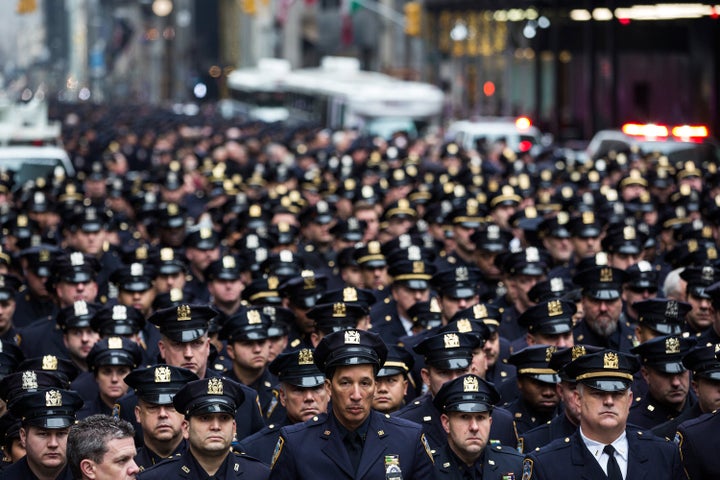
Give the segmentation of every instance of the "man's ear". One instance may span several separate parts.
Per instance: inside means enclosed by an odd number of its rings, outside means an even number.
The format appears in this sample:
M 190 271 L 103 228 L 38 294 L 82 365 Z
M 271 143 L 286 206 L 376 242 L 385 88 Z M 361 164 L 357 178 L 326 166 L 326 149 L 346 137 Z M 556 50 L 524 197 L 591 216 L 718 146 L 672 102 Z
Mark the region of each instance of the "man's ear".
M 80 463 L 80 469 L 84 477 L 91 479 L 96 479 L 95 464 L 91 459 L 83 459 Z

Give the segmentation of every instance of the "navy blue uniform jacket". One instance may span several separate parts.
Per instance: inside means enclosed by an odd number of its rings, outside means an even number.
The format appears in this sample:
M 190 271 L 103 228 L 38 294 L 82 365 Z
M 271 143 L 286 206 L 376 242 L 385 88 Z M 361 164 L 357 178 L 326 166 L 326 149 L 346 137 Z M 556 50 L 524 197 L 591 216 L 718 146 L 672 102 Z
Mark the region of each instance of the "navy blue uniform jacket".
M 487 445 L 484 450 L 482 457 L 482 480 L 502 480 L 505 478 L 512 478 L 519 479 L 521 475 L 523 456 L 510 447 L 499 445 Z M 436 474 L 436 480 L 464 480 L 462 473 L 457 464 L 454 456 L 450 454 L 448 445 L 439 452 L 435 458 Z
M 166 480 L 175 479 L 204 480 L 208 478 L 205 472 L 199 466 L 188 449 L 183 455 L 169 459 L 157 464 L 152 467 L 141 472 L 137 476 L 138 480 Z M 267 466 L 252 457 L 234 452 L 230 452 L 227 459 L 213 477 L 219 480 L 239 479 L 248 480 L 264 480 L 268 478 L 269 470 Z
M 342 480 L 353 479 L 374 480 L 386 478 L 385 456 L 396 456 L 404 480 L 422 480 L 433 479 L 434 469 L 431 455 L 420 426 L 408 421 L 388 416 L 373 410 L 371 414 L 369 426 L 357 472 L 354 472 L 339 428 L 333 414 L 323 414 L 304 423 L 283 427 L 274 453 L 270 478 L 274 480 Z

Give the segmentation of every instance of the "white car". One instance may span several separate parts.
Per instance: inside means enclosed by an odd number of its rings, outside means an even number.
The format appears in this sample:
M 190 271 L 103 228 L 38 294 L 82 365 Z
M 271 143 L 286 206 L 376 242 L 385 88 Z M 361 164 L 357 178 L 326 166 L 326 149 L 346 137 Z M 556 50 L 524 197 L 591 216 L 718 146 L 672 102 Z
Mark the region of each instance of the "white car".
M 553 141 L 549 135 L 544 135 L 537 127 L 533 126 L 530 120 L 526 117 L 511 118 L 499 117 L 489 117 L 454 122 L 447 129 L 446 136 L 448 141 L 455 141 L 468 150 L 477 150 L 479 145 L 483 144 L 489 146 L 501 140 L 505 141 L 508 148 L 516 152 L 529 152 L 533 155 L 537 155 Z
M 48 146 L 10 146 L 8 147 L 0 147 L 0 171 L 14 172 L 14 181 L 15 189 L 21 188 L 26 182 L 40 177 L 47 178 L 61 174 L 67 177 L 74 177 L 76 172 L 66 151 L 62 147 Z

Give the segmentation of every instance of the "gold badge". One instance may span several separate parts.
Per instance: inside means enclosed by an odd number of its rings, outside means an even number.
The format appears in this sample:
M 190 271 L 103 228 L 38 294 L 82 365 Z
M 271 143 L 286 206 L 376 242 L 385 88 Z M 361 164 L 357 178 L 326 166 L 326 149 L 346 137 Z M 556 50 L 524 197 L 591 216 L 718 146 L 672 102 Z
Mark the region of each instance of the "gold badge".
M 355 330 L 346 330 L 344 334 L 344 342 L 347 346 L 347 344 L 352 344 L 359 345 L 360 343 L 360 335 L 359 331 Z
M 676 337 L 670 337 L 665 339 L 665 354 L 676 354 L 680 353 L 680 340 Z
M 278 277 L 274 276 L 269 276 L 267 279 L 268 289 L 271 290 L 275 290 L 277 289 L 279 285 L 279 281 Z
M 252 325 L 261 323 L 261 319 L 260 314 L 257 310 L 249 310 L 247 313 L 248 324 Z
M 476 377 L 472 376 L 466 376 L 463 381 L 463 392 L 479 392 L 479 383 Z
M 571 352 L 571 356 L 572 360 L 576 360 L 578 358 L 586 354 L 586 350 L 584 346 L 580 345 L 575 345 L 577 346 L 573 346 Z
M 303 288 L 307 290 L 311 290 L 316 288 L 315 276 L 313 270 L 304 270 L 300 273 L 303 280 Z
M 207 394 L 212 395 L 223 395 L 223 381 L 219 378 L 215 377 L 208 380 Z
M 236 262 L 234 257 L 230 255 L 227 255 L 222 258 L 222 265 L 224 269 L 235 269 L 236 267 Z
M 43 249 L 39 251 L 38 256 L 38 261 L 44 263 L 49 262 L 50 260 L 50 251 L 45 249 Z
M 473 310 L 474 318 L 476 319 L 480 319 L 487 318 L 488 316 L 487 306 L 484 304 L 477 304 L 473 306 Z
M 41 370 L 47 370 L 54 371 L 58 369 L 58 360 L 56 356 L 52 355 L 47 355 L 42 357 L 42 365 Z
M 547 308 L 548 316 L 553 317 L 551 316 L 556 316 L 564 314 L 563 313 L 562 302 L 559 300 L 553 300 L 549 302 L 548 303 Z
M 201 239 L 208 239 L 212 237 L 212 230 L 209 228 L 201 228 L 199 231 L 199 235 Z
M 332 316 L 336 318 L 341 318 L 346 317 L 347 313 L 346 303 L 338 302 L 333 304 L 333 309 Z
M 611 268 L 607 267 L 600 270 L 599 281 L 603 283 L 609 283 L 613 281 L 613 272 Z
M 460 342 L 459 337 L 457 334 L 453 333 L 447 333 L 445 334 L 444 335 L 444 348 L 448 349 L 449 348 L 459 348 L 460 346 Z
M 381 252 L 381 246 L 379 242 L 375 241 L 372 241 L 367 244 L 368 253 L 373 255 L 382 253 Z
M 557 347 L 555 346 L 548 346 L 546 349 L 545 362 L 549 362 L 550 361 L 553 354 L 557 351 Z
M 55 407 L 62 406 L 62 398 L 61 393 L 57 390 L 50 390 L 45 393 L 46 407 Z
M 156 367 L 154 373 L 154 383 L 169 383 L 171 380 L 171 372 L 169 367 L 164 366 L 162 367 Z
M 114 336 L 116 337 L 112 337 L 108 338 L 108 349 L 112 349 L 114 350 L 118 349 L 122 349 L 123 345 L 122 344 L 122 340 L 120 337 Z
M 180 321 L 187 321 L 191 320 L 191 307 L 188 305 L 181 305 L 177 307 L 177 320 Z
M 619 359 L 617 353 L 612 352 L 608 352 L 604 354 L 603 367 L 605 369 L 619 369 Z
M 22 376 L 22 381 L 21 388 L 24 390 L 34 390 L 38 389 L 37 376 L 35 371 L 30 370 L 28 371 L 23 371 Z
M 358 300 L 357 290 L 355 288 L 351 287 L 345 287 L 343 290 L 343 302 L 357 302 Z
M 470 198 L 467 202 L 466 206 L 467 210 L 467 214 L 470 216 L 476 216 L 478 213 L 479 204 L 478 204 L 477 200 L 471 199 Z
M 424 262 L 420 261 L 414 261 L 412 264 L 412 273 L 416 274 L 420 274 L 425 273 L 425 266 Z
M 298 354 L 298 365 L 312 365 L 314 362 L 313 353 L 311 349 L 301 349 Z
M 165 247 L 167 248 L 162 248 L 160 251 L 160 259 L 162 262 L 166 262 L 173 261 L 174 259 L 174 252 L 172 248 Z
M 179 207 L 177 204 L 173 203 L 169 203 L 167 206 L 167 214 L 170 216 L 177 216 L 179 213 Z
M 182 301 L 184 297 L 182 289 L 178 288 L 172 288 L 169 293 L 171 302 L 175 302 L 174 303 Z
M 457 328 L 459 332 L 464 333 L 471 332 L 472 330 L 472 326 L 471 322 L 467 319 L 463 318 L 464 319 L 459 319 L 457 322 Z

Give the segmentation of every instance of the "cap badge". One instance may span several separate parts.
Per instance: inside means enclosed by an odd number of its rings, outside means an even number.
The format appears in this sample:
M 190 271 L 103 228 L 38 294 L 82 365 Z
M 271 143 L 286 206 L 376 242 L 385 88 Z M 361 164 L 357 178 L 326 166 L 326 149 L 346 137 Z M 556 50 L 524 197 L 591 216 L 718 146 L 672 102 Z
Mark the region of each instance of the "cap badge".
M 262 323 L 261 320 L 260 314 L 261 313 L 256 310 L 250 310 L 247 312 L 247 316 L 248 324 L 253 325 Z
M 50 259 L 50 251 L 45 249 L 43 249 L 38 252 L 38 261 L 41 262 L 48 262 Z
M 146 260 L 148 256 L 148 250 L 146 246 L 140 246 L 142 247 L 138 247 L 135 251 L 135 257 L 139 260 Z
M 472 376 L 466 376 L 463 381 L 463 392 L 479 392 L 479 383 L 476 377 Z
M 577 345 L 572 347 L 571 352 L 571 359 L 574 360 L 583 356 L 586 354 L 586 350 L 584 346 L 581 345 Z
M 557 351 L 557 347 L 555 346 L 548 346 L 546 349 L 545 362 L 549 362 L 553 354 Z
M 637 237 L 635 228 L 632 226 L 627 226 L 623 228 L 623 238 L 626 240 L 635 240 Z
M 232 269 L 236 268 L 236 262 L 234 257 L 229 255 L 223 257 L 222 261 L 222 265 L 224 269 Z
M 561 315 L 563 314 L 563 310 L 561 301 L 557 300 L 553 300 L 553 301 L 548 302 L 547 308 L 548 314 L 549 317 Z
M 279 281 L 278 277 L 274 276 L 269 276 L 267 279 L 268 289 L 271 290 L 275 290 L 277 289 L 279 285 Z
M 179 208 L 177 204 L 173 203 L 171 203 L 167 205 L 167 214 L 170 216 L 177 216 L 179 212 Z
M 709 266 L 704 266 L 702 269 L 702 273 L 701 275 L 702 281 L 709 282 L 713 282 L 714 280 L 714 271 L 713 267 Z
M 565 288 L 563 279 L 560 277 L 555 277 L 550 279 L 550 288 L 552 292 L 560 292 L 564 290 Z
M 208 383 L 207 394 L 212 395 L 223 395 L 223 381 L 219 378 L 216 377 L 209 379 Z
M 70 260 L 71 266 L 83 266 L 85 262 L 84 261 L 84 256 L 82 252 L 72 252 L 70 256 Z
M 89 311 L 88 312 L 88 307 L 86 302 L 82 300 L 81 300 L 74 302 L 73 306 L 74 310 L 74 315 L 77 317 L 85 315 L 88 315 Z
M 21 388 L 24 390 L 34 390 L 38 389 L 37 376 L 35 371 L 30 370 L 22 372 L 22 381 Z
M 360 335 L 359 331 L 355 330 L 347 330 L 344 334 L 344 342 L 346 345 L 349 344 L 354 344 L 359 345 L 360 343 Z
M 245 242 L 248 249 L 255 249 L 259 247 L 260 245 L 260 241 L 258 236 L 253 234 L 249 235 L 247 235 L 246 238 Z
M 303 288 L 306 290 L 312 290 L 316 288 L 315 276 L 313 270 L 304 270 L 300 273 L 303 280 Z
M 250 206 L 249 211 L 249 216 L 253 218 L 257 218 L 261 216 L 262 212 L 262 209 L 260 205 L 254 204 Z
M 595 223 L 595 219 L 594 212 L 590 211 L 584 211 L 582 215 L 582 223 L 586 225 Z
M 180 321 L 186 321 L 191 320 L 191 309 L 189 305 L 181 305 L 177 307 L 177 320 Z
M 381 252 L 381 247 L 379 242 L 375 241 L 370 241 L 367 246 L 368 252 L 370 254 L 380 254 Z
M 407 256 L 408 260 L 413 261 L 418 261 L 422 259 L 420 247 L 417 246 L 417 245 L 413 245 L 408 247 L 407 252 Z
M 472 331 L 472 327 L 471 322 L 467 319 L 464 318 L 457 321 L 457 328 L 459 332 L 464 333 L 470 332 Z
M 469 273 L 467 267 L 458 267 L 455 271 L 455 281 L 458 282 L 467 282 L 469 279 Z
M 613 273 L 612 269 L 608 267 L 609 268 L 603 268 L 600 270 L 599 281 L 603 283 L 609 283 L 613 281 Z
M 717 258 L 717 249 L 713 246 L 708 246 L 706 252 L 707 250 L 707 255 L 710 260 L 716 260 Z
M 46 407 L 57 407 L 62 406 L 62 398 L 61 393 L 57 390 L 48 390 L 45 395 L 45 403 Z
M 311 365 L 314 363 L 313 352 L 311 349 L 301 349 L 298 354 L 298 365 Z
M 58 360 L 56 356 L 52 355 L 47 355 L 42 357 L 42 363 L 41 370 L 56 371 L 58 368 Z
M 130 275 L 133 277 L 143 276 L 144 274 L 144 267 L 142 263 L 132 263 L 130 266 Z
M 666 305 L 665 316 L 666 319 L 677 319 L 679 315 L 679 310 L 678 306 L 677 301 L 673 300 L 669 300 Z
M 169 383 L 171 380 L 171 372 L 169 367 L 163 366 L 165 367 L 156 367 L 154 373 L 154 383 Z
M 529 247 L 526 251 L 526 262 L 531 263 L 540 261 L 540 255 L 538 249 L 534 247 Z
M 476 216 L 478 213 L 478 203 L 475 199 L 470 199 L 469 201 L 468 199 L 466 206 L 467 214 L 470 216 Z
M 488 317 L 488 313 L 486 305 L 482 304 L 477 304 L 473 306 L 473 313 L 475 318 L 478 319 L 486 318 Z
M 346 302 L 357 302 L 358 300 L 357 290 L 355 288 L 351 287 L 345 287 L 343 290 L 343 301 Z
M 333 307 L 332 316 L 337 318 L 338 317 L 344 317 L 347 315 L 347 311 L 346 304 L 341 302 L 333 303 Z
M 174 252 L 172 248 L 171 248 L 165 247 L 167 248 L 162 248 L 160 251 L 160 260 L 164 262 L 166 262 L 174 260 Z
M 170 299 L 170 301 L 175 303 L 183 300 L 183 293 L 182 289 L 178 288 L 172 288 L 169 293 Z
M 122 349 L 123 345 L 122 344 L 122 339 L 119 337 L 111 337 L 109 338 L 108 339 L 108 348 L 113 350 Z
M 603 366 L 604 369 L 619 369 L 619 359 L 617 353 L 611 352 L 604 353 Z
M 414 261 L 412 264 L 412 272 L 415 274 L 420 274 L 425 273 L 425 265 L 423 261 Z
M 676 354 L 680 353 L 680 342 L 678 338 L 674 337 L 670 337 L 665 340 L 665 354 Z
M 605 252 L 598 252 L 595 257 L 595 261 L 596 265 L 600 266 L 603 265 L 608 265 L 608 260 L 607 253 Z
M 432 297 L 430 301 L 429 311 L 432 313 L 441 313 L 441 308 L 439 302 L 436 297 Z
M 457 334 L 453 333 L 448 333 L 444 335 L 444 348 L 448 349 L 451 348 L 459 348 L 460 346 L 460 342 L 459 337 Z

